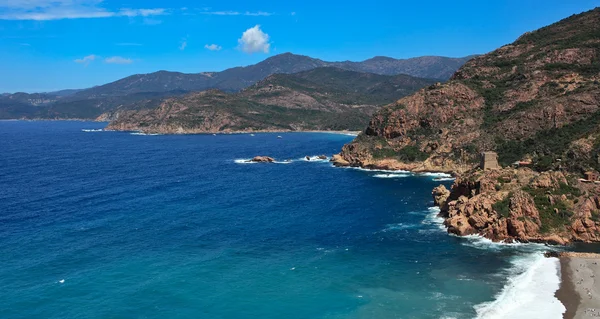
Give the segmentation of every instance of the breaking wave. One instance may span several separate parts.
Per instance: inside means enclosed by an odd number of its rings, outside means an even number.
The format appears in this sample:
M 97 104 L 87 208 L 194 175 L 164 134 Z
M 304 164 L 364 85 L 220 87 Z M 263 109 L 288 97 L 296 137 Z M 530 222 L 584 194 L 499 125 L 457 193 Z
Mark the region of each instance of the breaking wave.
M 560 282 L 560 266 L 558 258 L 545 258 L 541 252 L 535 252 L 512 259 L 512 267 L 508 270 L 509 276 L 506 284 L 495 300 L 476 305 L 477 319 L 499 319 L 508 318 L 512 319 L 527 318 L 562 318 L 566 308 L 554 295 L 559 288 Z
M 423 173 L 418 173 L 418 175 L 431 177 L 438 178 L 452 178 L 452 175 L 446 173 L 430 172 L 425 172 Z
M 393 174 L 389 173 L 387 174 L 377 174 L 373 175 L 373 177 L 378 178 L 402 178 L 410 176 L 409 174 Z
M 163 134 L 155 133 L 150 133 L 136 132 L 132 132 L 129 134 L 133 135 L 148 136 L 154 136 L 161 135 Z
M 250 161 L 253 159 L 251 158 L 244 158 L 242 159 L 234 159 L 234 162 L 238 164 L 256 164 L 261 162 L 256 162 Z M 293 160 L 288 160 L 284 161 L 275 161 L 271 163 L 278 164 L 290 164 L 294 162 Z M 267 164 L 269 164 L 268 162 Z
M 326 159 L 321 159 L 317 156 L 309 156 L 308 159 L 305 157 L 299 159 L 300 161 L 313 162 L 329 162 L 330 158 L 328 157 L 324 158 Z
M 80 131 L 87 132 L 102 132 L 105 130 L 101 129 L 83 129 Z
M 433 226 L 438 229 L 443 231 L 446 232 L 446 228 L 443 223 L 444 223 L 444 218 L 440 217 L 439 215 L 440 211 L 440 207 L 428 207 L 428 212 L 425 218 L 421 223 L 425 225 L 429 225 Z

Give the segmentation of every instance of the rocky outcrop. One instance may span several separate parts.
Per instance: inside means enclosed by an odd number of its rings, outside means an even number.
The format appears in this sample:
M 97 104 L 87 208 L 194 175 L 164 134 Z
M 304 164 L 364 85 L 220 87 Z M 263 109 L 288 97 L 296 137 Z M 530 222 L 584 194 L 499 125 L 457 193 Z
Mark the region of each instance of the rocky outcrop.
M 495 241 L 514 242 L 541 242 L 561 245 L 573 242 L 600 242 L 600 200 L 599 196 L 600 188 L 597 184 L 581 184 L 559 172 L 552 171 L 540 173 L 527 169 L 507 169 L 484 171 L 475 170 L 458 177 L 449 192 L 442 184 L 434 189 L 432 194 L 435 204 L 441 208 L 440 215 L 445 218 L 445 225 L 449 232 L 461 236 L 477 234 Z
M 434 204 L 439 207 L 445 207 L 448 199 L 450 195 L 450 191 L 443 185 L 439 185 L 439 186 L 434 188 L 432 192 L 432 195 L 434 200 Z
M 270 163 L 275 162 L 275 159 L 271 157 L 265 156 L 257 156 L 248 161 L 249 162 L 266 163 Z

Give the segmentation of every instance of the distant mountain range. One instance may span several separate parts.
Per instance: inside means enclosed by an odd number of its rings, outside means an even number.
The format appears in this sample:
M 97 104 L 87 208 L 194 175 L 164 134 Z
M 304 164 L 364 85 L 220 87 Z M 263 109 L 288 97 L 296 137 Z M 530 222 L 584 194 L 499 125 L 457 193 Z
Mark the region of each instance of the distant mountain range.
M 178 96 L 190 92 L 216 89 L 226 92 L 238 92 L 273 74 L 290 74 L 325 67 L 334 67 L 346 70 L 384 75 L 395 75 L 402 74 L 445 81 L 461 66 L 473 56 L 458 58 L 436 57 L 420 57 L 408 59 L 396 59 L 385 57 L 377 57 L 360 62 L 328 62 L 306 56 L 284 53 L 269 58 L 257 64 L 244 67 L 237 67 L 218 72 L 208 72 L 192 74 L 164 71 L 160 71 L 148 74 L 137 74 L 103 85 L 81 90 L 66 90 L 55 92 L 29 94 L 25 93 L 3 94 L 0 98 L 0 118 L 94 118 L 102 114 L 126 105 L 151 98 L 170 96 Z
M 381 75 L 344 70 L 332 67 L 324 67 L 292 74 L 273 74 L 238 93 L 227 93 L 217 90 L 211 90 L 198 93 L 193 93 L 180 97 L 158 100 L 148 100 L 147 104 L 141 103 L 111 112 L 103 117 L 115 119 L 109 124 L 108 129 L 129 131 L 134 130 L 150 133 L 192 133 L 250 131 L 355 130 L 359 130 L 366 126 L 371 114 L 386 102 L 396 100 L 426 86 L 433 84 L 438 80 L 418 78 L 406 75 Z

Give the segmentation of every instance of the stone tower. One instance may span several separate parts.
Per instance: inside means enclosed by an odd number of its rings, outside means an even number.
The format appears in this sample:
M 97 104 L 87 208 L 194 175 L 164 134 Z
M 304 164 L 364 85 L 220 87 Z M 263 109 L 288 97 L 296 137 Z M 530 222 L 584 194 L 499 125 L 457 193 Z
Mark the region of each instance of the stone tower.
M 481 155 L 480 167 L 482 170 L 493 169 L 499 169 L 500 167 L 497 160 L 497 153 L 493 152 L 482 152 Z

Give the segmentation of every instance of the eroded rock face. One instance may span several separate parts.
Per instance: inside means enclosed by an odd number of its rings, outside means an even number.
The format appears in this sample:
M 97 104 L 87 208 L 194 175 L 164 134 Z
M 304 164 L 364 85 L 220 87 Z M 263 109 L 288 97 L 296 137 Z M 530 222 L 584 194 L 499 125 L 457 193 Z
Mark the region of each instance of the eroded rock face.
M 439 207 L 444 207 L 450 195 L 450 191 L 443 185 L 439 185 L 433 189 L 432 194 L 434 200 L 434 204 Z
M 478 234 L 495 241 L 541 242 L 562 245 L 574 242 L 600 242 L 600 186 L 596 184 L 583 184 L 574 182 L 561 172 L 548 172 L 538 173 L 528 169 L 503 169 L 492 171 L 472 171 L 457 178 L 449 194 L 443 186 L 435 187 L 432 193 L 435 202 L 441 209 L 440 215 L 445 218 L 445 224 L 449 232 L 461 236 Z
M 365 132 L 341 150 L 340 157 L 350 166 L 399 168 L 419 171 L 428 170 L 459 173 L 468 171 L 474 167 L 479 153 L 485 151 L 497 151 L 501 158 L 500 164 L 505 166 L 531 155 L 534 163 L 540 162 L 544 157 L 563 160 L 560 165 L 553 163 L 553 170 L 562 167 L 576 173 L 590 166 L 600 171 L 600 151 L 596 146 L 597 124 L 600 119 L 600 48 L 600 8 L 567 18 L 547 27 L 524 35 L 513 43 L 472 59 L 459 69 L 448 82 L 429 86 L 384 107 L 374 113 Z M 555 148 L 554 138 L 560 146 Z

